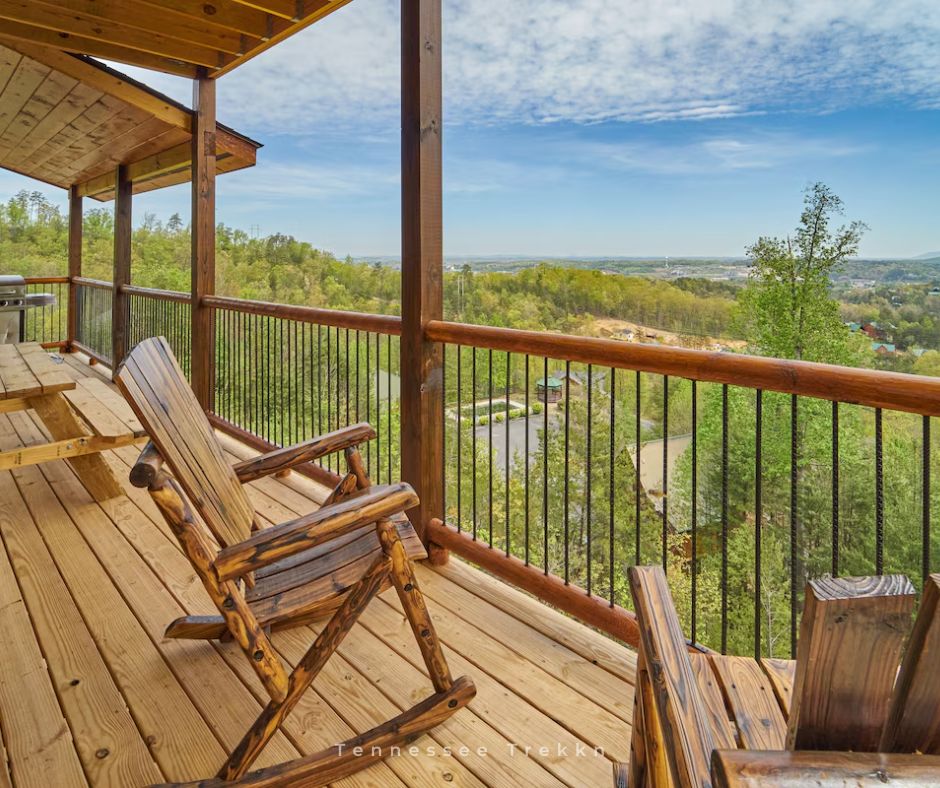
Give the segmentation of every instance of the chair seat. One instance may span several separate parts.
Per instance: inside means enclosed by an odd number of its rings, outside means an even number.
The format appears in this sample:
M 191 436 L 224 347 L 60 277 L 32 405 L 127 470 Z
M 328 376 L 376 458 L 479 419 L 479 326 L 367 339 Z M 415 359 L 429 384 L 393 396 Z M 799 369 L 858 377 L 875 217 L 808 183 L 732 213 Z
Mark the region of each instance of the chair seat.
M 347 590 L 361 578 L 382 550 L 374 525 L 369 525 L 336 539 L 268 566 L 256 573 L 255 587 L 246 594 L 246 598 L 262 626 L 278 627 L 290 621 L 291 625 L 317 619 L 339 606 Z M 399 535 L 410 559 L 414 561 L 426 558 L 427 554 L 411 523 L 401 514 L 395 521 Z

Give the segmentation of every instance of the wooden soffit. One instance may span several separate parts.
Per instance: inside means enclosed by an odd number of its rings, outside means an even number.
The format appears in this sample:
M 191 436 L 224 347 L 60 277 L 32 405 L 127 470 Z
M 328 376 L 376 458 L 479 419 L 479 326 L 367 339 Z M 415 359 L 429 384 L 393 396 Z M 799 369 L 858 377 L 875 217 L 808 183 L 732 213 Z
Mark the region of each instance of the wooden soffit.
M 65 189 L 76 185 L 80 194 L 102 200 L 112 199 L 117 165 L 127 164 L 136 193 L 190 181 L 192 110 L 100 63 L 53 49 L 17 42 L 0 42 L 0 167 Z M 217 171 L 223 173 L 255 165 L 258 143 L 220 124 L 217 129 Z
M 205 68 L 210 77 L 220 76 L 346 4 L 346 0 L 0 0 L 0 35 L 3 39 L 56 48 L 62 51 L 92 56 L 186 77 L 195 77 L 199 68 Z

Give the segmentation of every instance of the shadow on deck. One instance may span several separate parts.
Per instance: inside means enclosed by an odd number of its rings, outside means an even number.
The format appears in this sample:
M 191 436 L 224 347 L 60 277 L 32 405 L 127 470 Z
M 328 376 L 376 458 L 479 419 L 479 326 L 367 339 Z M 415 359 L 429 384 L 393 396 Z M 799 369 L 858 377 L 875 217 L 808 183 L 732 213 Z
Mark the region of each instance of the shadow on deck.
M 212 776 L 261 709 L 265 695 L 237 645 L 164 639 L 164 627 L 179 615 L 217 612 L 146 492 L 125 484 L 126 496 L 97 505 L 63 461 L 0 472 L 0 636 L 4 640 L 0 674 L 0 785 L 33 786 L 128 786 Z M 455 675 L 471 675 L 479 690 L 470 706 L 418 741 L 414 748 L 338 783 L 345 786 L 551 786 L 610 785 L 613 762 L 628 760 L 633 701 L 635 653 L 454 558 L 443 568 L 418 567 L 419 577 Z M 428 692 L 424 667 L 393 590 L 371 605 L 256 765 L 264 766 L 312 752 L 383 722 Z M 326 490 L 296 473 L 285 479 L 264 479 L 250 485 L 251 499 L 264 520 L 280 522 L 310 510 L 325 498 Z M 43 437 L 29 413 L 0 415 L 0 449 L 27 444 Z M 274 634 L 274 645 L 291 665 L 305 653 L 317 626 Z M 130 446 L 105 455 L 120 479 L 125 480 L 138 449 Z M 225 436 L 222 440 L 233 461 L 253 455 L 251 450 Z M 65 365 L 76 377 L 100 374 L 70 355 Z

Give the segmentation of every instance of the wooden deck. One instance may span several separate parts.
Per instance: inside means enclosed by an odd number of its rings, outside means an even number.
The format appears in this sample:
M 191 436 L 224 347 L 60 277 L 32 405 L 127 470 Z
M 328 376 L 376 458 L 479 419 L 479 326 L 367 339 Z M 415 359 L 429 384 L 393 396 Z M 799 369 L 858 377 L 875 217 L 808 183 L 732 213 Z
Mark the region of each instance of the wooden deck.
M 181 614 L 214 614 L 205 592 L 146 493 L 126 485 L 127 496 L 96 504 L 64 461 L 0 472 L 0 636 L 4 645 L 0 661 L 0 786 L 128 786 L 212 776 L 261 708 L 263 692 L 236 645 L 163 639 L 165 625 Z M 352 786 L 603 786 L 611 784 L 613 762 L 628 760 L 636 654 L 454 558 L 444 568 L 417 568 L 455 676 L 466 674 L 475 680 L 479 693 L 471 705 L 403 753 L 337 784 Z M 372 604 L 259 761 L 259 767 L 312 752 L 376 725 L 430 692 L 425 670 L 394 592 L 387 592 Z M 295 473 L 283 480 L 267 479 L 250 485 L 254 505 L 267 521 L 278 522 L 309 510 L 323 499 L 326 490 Z M 0 450 L 44 440 L 38 424 L 28 412 L 0 415 Z M 317 627 L 274 634 L 274 644 L 291 664 L 305 652 Z M 104 455 L 123 481 L 137 450 L 132 446 Z M 63 366 L 77 377 L 100 374 L 70 355 Z M 224 438 L 233 461 L 253 454 L 245 446 Z M 115 390 L 114 408 L 124 406 Z

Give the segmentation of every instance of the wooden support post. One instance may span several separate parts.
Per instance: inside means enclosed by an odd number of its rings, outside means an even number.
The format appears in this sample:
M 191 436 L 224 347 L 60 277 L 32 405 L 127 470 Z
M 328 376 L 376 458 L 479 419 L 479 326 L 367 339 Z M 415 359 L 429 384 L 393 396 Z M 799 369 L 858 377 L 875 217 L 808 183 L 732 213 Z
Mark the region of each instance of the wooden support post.
M 82 275 L 83 217 L 82 197 L 78 194 L 78 186 L 72 185 L 69 191 L 68 262 L 68 277 L 69 275 L 67 314 L 67 332 L 68 350 L 71 351 L 72 345 L 78 338 L 79 317 L 78 312 L 78 286 L 73 279 Z
M 447 552 L 428 543 L 426 528 L 431 519 L 443 517 L 443 379 L 442 346 L 425 339 L 425 324 L 442 316 L 443 247 L 442 242 L 442 81 L 441 58 L 441 0 L 401 0 L 402 111 L 402 245 L 401 432 L 402 475 L 417 492 L 421 504 L 407 513 L 427 549 L 433 564 L 447 561 Z
M 129 178 L 126 164 L 117 167 L 115 195 L 114 220 L 114 249 L 112 303 L 112 353 L 111 366 L 114 371 L 123 360 L 128 350 L 128 298 L 121 288 L 131 283 L 132 198 L 133 185 Z
M 207 76 L 203 67 L 193 82 L 193 105 L 195 113 L 192 137 L 192 239 L 191 266 L 192 328 L 191 385 L 203 410 L 211 410 L 214 381 L 214 316 L 212 310 L 203 306 L 200 299 L 214 293 L 215 275 L 215 189 L 216 167 L 216 103 L 215 82 Z

